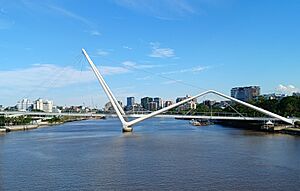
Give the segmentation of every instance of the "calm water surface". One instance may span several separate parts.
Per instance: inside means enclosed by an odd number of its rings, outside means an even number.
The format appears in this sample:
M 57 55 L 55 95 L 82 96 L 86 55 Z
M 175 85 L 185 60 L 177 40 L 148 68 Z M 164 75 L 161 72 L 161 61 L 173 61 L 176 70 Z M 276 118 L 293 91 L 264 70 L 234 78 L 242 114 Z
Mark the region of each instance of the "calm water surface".
M 0 190 L 8 191 L 29 190 L 35 191 L 48 190 L 197 190 L 300 190 L 300 137 L 287 135 L 277 135 L 225 127 L 217 125 L 197 128 L 189 125 L 187 121 L 181 121 L 170 119 L 151 119 L 135 127 L 133 134 L 122 134 L 120 130 L 120 124 L 117 119 L 74 122 L 50 128 L 44 128 L 30 131 L 10 133 L 4 136 L 0 136 Z

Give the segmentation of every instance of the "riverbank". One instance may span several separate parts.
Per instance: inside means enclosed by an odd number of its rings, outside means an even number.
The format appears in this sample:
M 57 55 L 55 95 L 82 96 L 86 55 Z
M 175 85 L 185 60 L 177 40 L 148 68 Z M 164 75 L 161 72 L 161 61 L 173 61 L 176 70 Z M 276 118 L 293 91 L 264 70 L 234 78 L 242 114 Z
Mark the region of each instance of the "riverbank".
M 300 137 L 300 129 L 298 128 L 288 128 L 284 129 L 278 132 L 285 134 L 295 135 L 299 135 Z
M 88 118 L 78 118 L 74 119 L 68 119 L 63 121 L 55 122 L 49 122 L 45 121 L 35 124 L 17 125 L 12 126 L 8 126 L 0 127 L 0 133 L 4 134 L 9 132 L 18 131 L 23 131 L 32 130 L 34 129 L 47 127 L 59 125 L 71 122 L 77 121 L 88 120 Z
M 278 133 L 294 135 L 300 136 L 300 128 L 285 124 L 278 124 L 273 127 L 268 129 L 264 128 L 264 125 L 258 122 L 255 123 L 251 122 L 247 123 L 243 122 L 238 122 L 232 121 L 228 122 L 222 121 L 218 121 L 217 124 L 234 127 L 244 129 L 248 129 L 256 131 L 266 131 L 272 133 Z
M 299 126 L 295 125 L 295 127 L 290 125 L 282 124 L 278 124 L 276 125 L 272 128 L 268 129 L 262 128 L 264 124 L 260 122 L 256 121 L 245 121 L 225 120 L 212 120 L 210 121 L 214 123 L 226 127 L 237 128 L 241 129 L 257 131 L 266 131 L 272 133 L 278 133 L 294 135 L 300 136 L 300 130 Z M 191 120 L 188 118 L 179 118 L 176 120 Z

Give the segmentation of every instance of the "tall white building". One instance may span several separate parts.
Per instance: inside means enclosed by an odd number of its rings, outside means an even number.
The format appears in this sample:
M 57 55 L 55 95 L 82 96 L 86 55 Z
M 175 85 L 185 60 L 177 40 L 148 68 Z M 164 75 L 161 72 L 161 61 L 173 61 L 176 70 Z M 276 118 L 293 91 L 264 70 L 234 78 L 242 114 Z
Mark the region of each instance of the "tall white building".
M 53 110 L 53 101 L 45 100 L 44 100 L 40 98 L 34 102 L 33 107 L 34 110 L 40 110 L 46 112 L 52 112 Z
M 35 110 L 39 110 L 43 111 L 43 101 L 40 97 L 38 100 L 34 101 L 33 109 Z
M 44 112 L 48 112 L 48 113 L 53 111 L 53 101 L 45 100 L 43 103 L 43 110 Z
M 23 100 L 18 101 L 17 106 L 18 111 L 27 111 L 31 109 L 33 104 L 30 100 L 26 99 L 21 99 Z

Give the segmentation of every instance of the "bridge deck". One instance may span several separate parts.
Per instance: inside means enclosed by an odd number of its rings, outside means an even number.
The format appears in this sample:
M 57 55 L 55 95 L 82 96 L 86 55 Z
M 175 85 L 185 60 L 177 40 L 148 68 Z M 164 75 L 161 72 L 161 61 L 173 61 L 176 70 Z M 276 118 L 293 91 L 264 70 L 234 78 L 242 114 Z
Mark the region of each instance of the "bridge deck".
M 168 118 L 189 119 L 204 119 L 225 120 L 243 120 L 254 121 L 258 121 L 277 120 L 274 118 L 269 118 L 251 117 L 247 117 L 227 116 L 214 116 L 184 115 L 166 115 L 162 114 L 164 115 L 158 115 L 155 117 L 164 118 Z M 41 116 L 62 116 L 81 117 L 117 117 L 117 115 L 113 114 L 105 114 L 85 113 L 56 113 L 36 112 L 21 112 L 13 111 L 11 112 L 0 112 L 0 114 L 9 115 L 20 116 L 20 115 Z M 145 116 L 145 114 L 129 114 L 131 115 L 126 115 L 126 117 L 138 118 L 139 117 Z
M 251 117 L 231 116 L 215 116 L 195 115 L 173 115 L 161 114 L 163 115 L 158 115 L 154 117 L 164 118 L 168 118 L 187 119 L 202 119 L 223 120 L 238 120 L 243 121 L 241 120 L 250 121 L 266 121 L 271 120 L 276 121 L 279 119 L 267 117 Z M 60 116 L 81 117 L 117 117 L 117 115 L 115 114 L 105 114 L 85 113 L 56 113 L 36 112 L 28 112 L 10 111 L 4 112 L 6 111 L 2 111 L 1 113 L 0 111 L 0 115 L 11 115 L 18 116 L 22 115 L 37 116 Z M 124 116 L 127 117 L 137 118 L 145 116 L 145 114 L 131 114 Z M 297 122 L 300 119 L 296 119 Z

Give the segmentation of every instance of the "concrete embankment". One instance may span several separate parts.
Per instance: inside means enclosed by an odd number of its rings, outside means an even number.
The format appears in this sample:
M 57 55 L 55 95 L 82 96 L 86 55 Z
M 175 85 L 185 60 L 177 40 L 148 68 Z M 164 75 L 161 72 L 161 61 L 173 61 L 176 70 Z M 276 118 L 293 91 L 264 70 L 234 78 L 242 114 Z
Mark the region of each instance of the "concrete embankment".
M 70 122 L 85 120 L 87 120 L 87 118 L 78 118 L 74 119 L 68 119 L 64 121 L 50 123 L 46 121 L 42 122 L 40 122 L 37 124 L 24 125 L 20 125 L 8 126 L 0 127 L 0 133 L 2 133 L 2 134 L 7 132 L 18 131 L 23 131 L 35 129 L 45 127 L 53 126 L 62 124 Z
M 2 133 L 6 133 L 6 129 L 4 128 L 0 128 L 0 135 Z
M 6 132 L 17 131 L 29 130 L 38 128 L 40 126 L 36 124 L 37 125 L 25 125 L 9 126 L 5 127 L 6 131 Z
M 280 131 L 280 133 L 288 134 L 295 135 L 299 135 L 300 137 L 300 128 L 287 128 L 285 129 Z

